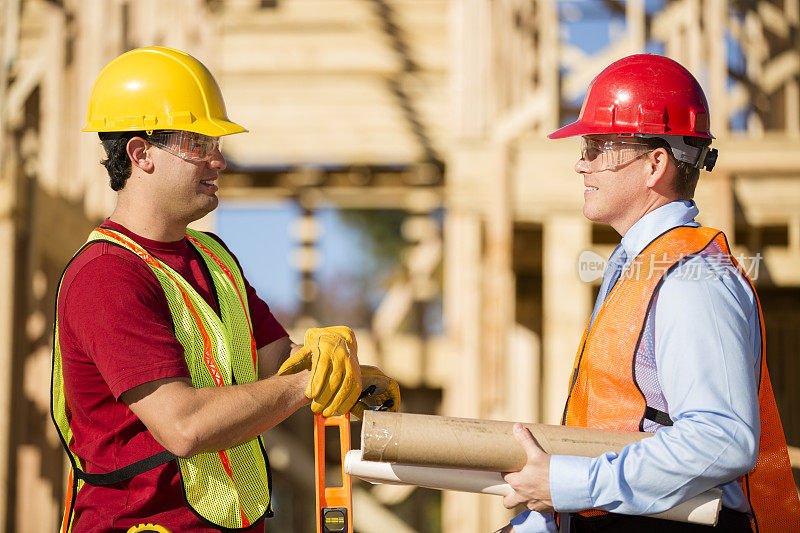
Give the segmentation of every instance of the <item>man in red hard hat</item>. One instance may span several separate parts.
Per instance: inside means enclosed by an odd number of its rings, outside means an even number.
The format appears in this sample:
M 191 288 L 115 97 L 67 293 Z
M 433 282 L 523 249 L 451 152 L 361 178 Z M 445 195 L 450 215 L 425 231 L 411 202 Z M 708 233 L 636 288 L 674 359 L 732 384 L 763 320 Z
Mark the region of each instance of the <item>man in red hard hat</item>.
M 723 233 L 695 222 L 699 211 L 692 199 L 701 169 L 712 170 L 718 153 L 710 148 L 709 109 L 703 91 L 692 75 L 678 63 L 662 56 L 642 54 L 624 58 L 607 67 L 590 84 L 578 120 L 549 135 L 552 139 L 581 136 L 581 156 L 574 166 L 585 184 L 583 214 L 590 220 L 612 226 L 623 238 L 609 259 L 597 300 L 577 352 L 562 424 L 605 429 L 652 432 L 654 436 L 616 452 L 593 458 L 547 455 L 537 447 L 528 431 L 518 424 L 514 433 L 528 454 L 528 464 L 519 472 L 505 475 L 514 492 L 503 500 L 508 508 L 524 503 L 528 509 L 505 527 L 518 533 L 556 530 L 580 532 L 705 531 L 713 528 L 642 516 L 659 513 L 716 486 L 723 490 L 717 531 L 799 531 L 800 507 L 766 365 L 763 318 L 755 291 L 742 266 L 733 258 Z

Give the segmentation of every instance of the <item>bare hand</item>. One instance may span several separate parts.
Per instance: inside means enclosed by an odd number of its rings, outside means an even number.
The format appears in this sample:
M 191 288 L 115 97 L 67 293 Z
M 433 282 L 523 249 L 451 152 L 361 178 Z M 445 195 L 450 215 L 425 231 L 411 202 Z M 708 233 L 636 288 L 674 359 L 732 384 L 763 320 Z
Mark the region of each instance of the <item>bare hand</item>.
M 514 435 L 525 451 L 527 456 L 527 462 L 521 471 L 504 475 L 505 480 L 511 487 L 514 492 L 504 497 L 503 502 L 504 506 L 510 509 L 520 504 L 524 504 L 530 510 L 542 513 L 554 511 L 549 485 L 549 470 L 550 456 L 541 449 L 535 441 L 529 430 L 517 422 L 514 426 Z

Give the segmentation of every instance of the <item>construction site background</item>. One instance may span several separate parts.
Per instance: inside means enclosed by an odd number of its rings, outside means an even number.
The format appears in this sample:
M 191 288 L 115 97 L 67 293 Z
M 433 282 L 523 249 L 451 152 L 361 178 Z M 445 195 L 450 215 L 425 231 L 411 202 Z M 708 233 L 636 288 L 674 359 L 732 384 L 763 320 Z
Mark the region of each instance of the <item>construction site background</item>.
M 765 313 L 770 371 L 788 442 L 800 446 L 800 359 L 800 1 L 601 0 L 0 0 L 0 407 L 0 533 L 56 531 L 61 516 L 68 463 L 48 414 L 54 292 L 66 261 L 114 205 L 96 135 L 81 133 L 91 84 L 103 66 L 123 51 L 160 44 L 185 50 L 204 62 L 220 82 L 230 116 L 251 131 L 225 140 L 228 168 L 221 180 L 221 213 L 198 222 L 198 228 L 232 232 L 262 253 L 255 258 L 292 268 L 295 302 L 280 313 L 296 340 L 308 324 L 354 321 L 362 363 L 375 363 L 401 382 L 405 411 L 456 416 L 557 423 L 575 350 L 599 284 L 580 281 L 578 258 L 588 250 L 607 257 L 619 237 L 608 228 L 588 222 L 581 213 L 583 187 L 572 168 L 578 152 L 575 141 L 546 141 L 546 134 L 575 117 L 588 82 L 611 60 L 645 50 L 677 59 L 697 76 L 708 96 L 720 159 L 712 173 L 703 173 L 696 197 L 704 224 L 725 230 L 737 255 L 757 259 L 757 285 Z M 358 533 L 483 533 L 496 530 L 512 516 L 495 497 L 356 483 L 354 492 L 355 526 Z M 311 419 L 305 409 L 265 436 L 274 472 L 276 518 L 269 522 L 268 531 L 312 531 L 314 517 Z M 338 300 L 337 283 L 319 277 L 324 265 L 322 220 L 332 209 L 346 230 L 361 236 L 363 245 L 352 263 L 370 263 L 365 279 L 350 280 L 347 305 Z M 290 224 L 263 227 L 233 226 L 225 217 L 243 206 L 255 211 L 289 207 Z M 291 242 L 291 254 L 269 254 L 271 241 Z M 266 285 L 258 290 L 269 303 L 271 288 Z M 800 465 L 798 449 L 791 449 L 793 465 Z

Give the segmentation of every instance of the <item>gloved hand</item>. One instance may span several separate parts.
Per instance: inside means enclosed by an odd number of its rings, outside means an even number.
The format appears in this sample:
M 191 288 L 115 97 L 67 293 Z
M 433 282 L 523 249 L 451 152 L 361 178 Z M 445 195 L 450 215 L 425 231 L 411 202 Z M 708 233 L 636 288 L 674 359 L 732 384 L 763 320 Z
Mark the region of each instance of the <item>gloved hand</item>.
M 312 372 L 304 395 L 312 400 L 311 408 L 314 413 L 322 412 L 323 416 L 331 416 L 347 412 L 355 403 L 361 393 L 361 375 L 357 357 L 357 343 L 353 331 L 345 325 L 325 328 L 312 328 L 306 331 L 304 345 L 287 359 L 278 370 L 278 375 L 292 374 L 308 368 Z
M 360 368 L 361 372 L 363 392 L 355 404 L 350 411 L 350 413 L 360 419 L 363 419 L 363 413 L 365 409 L 375 409 L 396 412 L 399 410 L 401 402 L 400 390 L 396 381 L 388 377 L 380 370 L 374 366 L 362 365 Z

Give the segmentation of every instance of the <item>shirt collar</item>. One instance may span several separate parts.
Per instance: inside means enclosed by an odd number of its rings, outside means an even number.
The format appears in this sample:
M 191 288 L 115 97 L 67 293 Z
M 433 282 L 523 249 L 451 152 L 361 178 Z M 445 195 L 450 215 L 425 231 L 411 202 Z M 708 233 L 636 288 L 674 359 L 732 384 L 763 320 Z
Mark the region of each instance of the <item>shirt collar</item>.
M 689 200 L 677 200 L 664 205 L 646 214 L 635 223 L 626 233 L 620 243 L 624 249 L 627 256 L 627 262 L 631 262 L 651 242 L 666 231 L 675 227 L 685 225 L 700 226 L 694 219 L 700 213 L 694 202 Z

